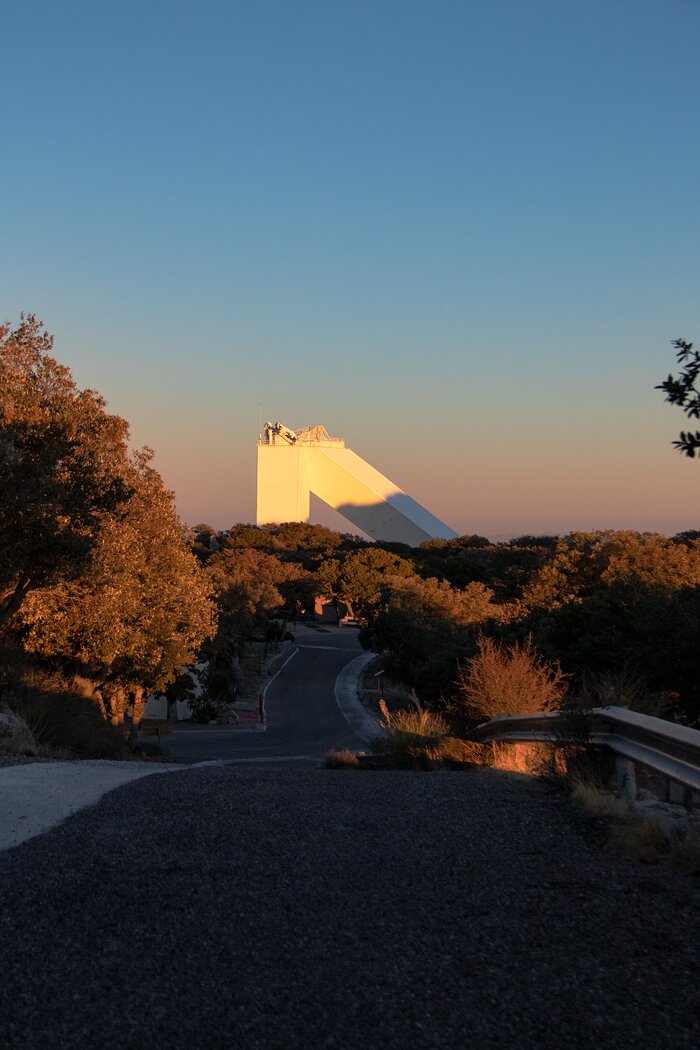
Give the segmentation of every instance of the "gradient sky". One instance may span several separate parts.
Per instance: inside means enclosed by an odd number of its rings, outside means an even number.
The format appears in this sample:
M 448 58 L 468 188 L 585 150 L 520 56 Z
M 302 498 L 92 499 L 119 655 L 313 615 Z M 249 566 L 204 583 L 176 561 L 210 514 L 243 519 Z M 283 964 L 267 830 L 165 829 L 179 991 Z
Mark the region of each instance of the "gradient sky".
M 225 526 L 255 517 L 255 458 L 259 411 L 292 427 L 320 423 L 457 530 L 501 538 L 520 533 L 625 527 L 669 532 L 700 527 L 700 463 L 681 457 L 669 444 L 687 421 L 652 388 L 674 367 L 672 338 L 700 339 L 700 2 L 691 0 L 277 0 L 95 2 L 6 0 L 2 6 L 0 315 L 15 322 L 21 310 L 36 312 L 56 336 L 56 356 L 72 368 L 79 386 L 98 388 L 113 411 L 130 419 L 134 444 L 150 444 L 185 521 Z

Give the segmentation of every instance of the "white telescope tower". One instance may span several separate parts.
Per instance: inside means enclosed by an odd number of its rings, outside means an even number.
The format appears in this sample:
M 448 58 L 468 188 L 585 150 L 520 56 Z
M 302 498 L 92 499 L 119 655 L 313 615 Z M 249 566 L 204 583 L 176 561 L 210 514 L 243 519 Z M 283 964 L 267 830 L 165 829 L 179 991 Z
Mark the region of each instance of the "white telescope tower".
M 374 540 L 396 541 L 415 546 L 428 539 L 456 537 L 455 532 L 345 445 L 344 440 L 330 437 L 323 426 L 310 426 L 294 431 L 278 421 L 265 424 L 258 441 L 257 506 L 257 525 L 290 521 L 308 521 L 310 513 L 310 493 L 314 494 Z

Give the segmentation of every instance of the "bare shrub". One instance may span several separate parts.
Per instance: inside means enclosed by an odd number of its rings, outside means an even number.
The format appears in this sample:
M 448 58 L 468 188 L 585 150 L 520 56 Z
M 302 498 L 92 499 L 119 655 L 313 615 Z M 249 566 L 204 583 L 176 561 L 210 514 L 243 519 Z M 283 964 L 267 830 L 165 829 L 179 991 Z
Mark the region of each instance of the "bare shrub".
M 479 640 L 479 652 L 462 666 L 460 671 L 458 704 L 467 716 L 473 719 L 487 719 L 500 715 L 511 715 L 556 709 L 560 704 L 566 690 L 566 677 L 557 664 L 547 662 L 534 648 L 530 638 L 524 643 L 503 644 L 482 636 Z
M 608 671 L 599 673 L 588 671 L 584 674 L 582 682 L 577 694 L 579 706 L 588 709 L 610 706 L 621 706 L 640 713 L 660 717 L 667 711 L 672 701 L 669 694 L 650 692 L 641 677 L 624 668 L 617 671 Z
M 590 694 L 577 691 L 570 691 L 563 700 L 557 719 L 552 721 L 551 730 L 556 758 L 560 773 L 570 782 L 580 781 L 595 785 L 603 789 L 609 785 L 614 775 L 614 757 L 612 753 L 595 745 L 591 736 L 593 720 L 592 715 L 593 706 Z
M 89 701 L 75 694 L 58 680 L 34 672 L 30 677 L 30 682 L 3 696 L 7 706 L 26 722 L 37 744 L 37 753 L 42 757 L 75 758 L 133 759 L 138 756 L 122 737 L 118 729 L 104 720 L 98 708 Z
M 324 768 L 333 769 L 348 769 L 357 767 L 359 764 L 359 760 L 356 754 L 348 748 L 337 750 L 331 747 L 326 754 L 324 762 Z

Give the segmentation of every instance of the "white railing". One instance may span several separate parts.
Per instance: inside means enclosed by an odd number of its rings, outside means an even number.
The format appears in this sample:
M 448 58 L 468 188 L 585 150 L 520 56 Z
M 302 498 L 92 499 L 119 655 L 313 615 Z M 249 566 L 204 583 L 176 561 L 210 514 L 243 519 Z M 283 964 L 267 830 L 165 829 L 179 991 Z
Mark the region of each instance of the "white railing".
M 618 776 L 625 791 L 631 794 L 634 789 L 633 763 L 638 763 L 695 793 L 700 793 L 700 731 L 649 716 L 630 711 L 626 708 L 610 706 L 591 710 L 587 726 L 587 738 L 592 744 L 609 747 L 618 756 Z M 567 718 L 560 719 L 559 712 L 537 712 L 532 714 L 496 717 L 478 727 L 477 736 L 483 742 L 511 742 L 515 743 L 543 741 L 562 746 L 581 741 L 567 738 Z

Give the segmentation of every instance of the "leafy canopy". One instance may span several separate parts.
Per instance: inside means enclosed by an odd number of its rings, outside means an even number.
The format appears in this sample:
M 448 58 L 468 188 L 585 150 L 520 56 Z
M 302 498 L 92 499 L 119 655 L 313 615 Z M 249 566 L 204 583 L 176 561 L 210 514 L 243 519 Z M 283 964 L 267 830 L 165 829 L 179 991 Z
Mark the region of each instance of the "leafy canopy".
M 133 454 L 129 478 L 134 493 L 122 514 L 107 516 L 80 578 L 63 579 L 49 587 L 38 588 L 29 595 L 19 615 L 26 648 L 40 656 L 57 658 L 67 667 L 74 667 L 102 693 L 109 716 L 120 714 L 110 709 L 118 700 L 164 687 L 194 658 L 204 640 L 215 632 L 215 610 L 211 601 L 209 581 L 184 542 L 181 524 L 173 507 L 173 498 L 149 463 L 149 452 Z
M 677 362 L 682 368 L 677 378 L 670 374 L 666 380 L 655 387 L 665 392 L 667 401 L 681 408 L 689 419 L 700 419 L 700 391 L 697 386 L 700 375 L 700 352 L 694 349 L 693 344 L 683 339 L 675 339 L 672 344 L 676 349 Z M 682 431 L 678 440 L 673 442 L 674 447 L 693 459 L 700 448 L 700 431 Z
M 0 559 L 0 624 L 8 621 L 31 589 L 79 574 L 97 540 L 104 516 L 127 504 L 132 491 L 129 480 L 128 425 L 124 420 L 105 411 L 105 400 L 93 390 L 78 391 L 69 369 L 52 358 L 53 339 L 34 315 L 22 316 L 15 330 L 8 324 L 0 325 Z

